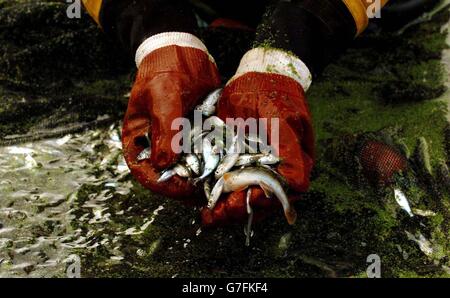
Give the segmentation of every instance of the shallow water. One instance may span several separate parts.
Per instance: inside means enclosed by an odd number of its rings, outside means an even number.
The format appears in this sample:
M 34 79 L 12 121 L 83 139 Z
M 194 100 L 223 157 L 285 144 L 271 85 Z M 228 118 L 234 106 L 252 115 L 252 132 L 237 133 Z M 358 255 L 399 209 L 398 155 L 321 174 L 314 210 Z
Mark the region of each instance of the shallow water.
M 14 146 L 0 147 L 0 277 L 15 276 L 41 277 L 46 276 L 64 276 L 72 251 L 78 248 L 88 248 L 96 245 L 85 236 L 80 229 L 72 229 L 70 223 L 74 220 L 84 220 L 73 215 L 72 204 L 81 185 L 103 185 L 101 193 L 92 194 L 91 200 L 83 205 L 95 215 L 89 220 L 93 223 L 108 221 L 108 214 L 105 202 L 115 193 L 128 194 L 131 186 L 130 182 L 118 182 L 129 173 L 122 156 L 118 125 L 113 125 L 108 128 L 94 130 L 81 134 L 67 135 L 61 138 L 46 140 Z

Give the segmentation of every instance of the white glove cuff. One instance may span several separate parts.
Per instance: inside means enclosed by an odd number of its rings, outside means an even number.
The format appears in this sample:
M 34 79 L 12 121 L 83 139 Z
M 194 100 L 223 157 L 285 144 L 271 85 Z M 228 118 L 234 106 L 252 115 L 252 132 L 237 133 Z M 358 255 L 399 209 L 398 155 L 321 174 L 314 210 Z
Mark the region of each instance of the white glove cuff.
M 229 82 L 249 72 L 275 73 L 287 76 L 298 82 L 303 88 L 306 93 L 312 82 L 312 76 L 307 66 L 297 57 L 287 52 L 278 49 L 254 48 L 246 53 L 241 60 L 240 64 L 236 73 Z
M 150 37 L 143 41 L 141 45 L 137 49 L 135 57 L 136 66 L 139 67 L 144 58 L 152 52 L 158 49 L 168 46 L 177 45 L 175 46 L 195 48 L 203 51 L 208 54 L 210 60 L 215 64 L 213 57 L 209 54 L 207 49 L 203 42 L 195 36 L 191 34 L 182 32 L 166 32 L 157 34 Z

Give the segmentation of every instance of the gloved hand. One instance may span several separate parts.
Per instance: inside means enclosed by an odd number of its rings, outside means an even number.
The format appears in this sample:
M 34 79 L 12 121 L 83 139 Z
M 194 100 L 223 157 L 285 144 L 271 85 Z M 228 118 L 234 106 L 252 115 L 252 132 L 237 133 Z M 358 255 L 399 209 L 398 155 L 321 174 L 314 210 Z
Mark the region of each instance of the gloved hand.
M 280 50 L 256 48 L 247 53 L 243 58 L 236 74 L 224 89 L 218 105 L 218 116 L 224 120 L 228 118 L 266 118 L 270 125 L 270 118 L 279 118 L 279 150 L 278 154 L 281 158 L 281 162 L 277 168 L 277 172 L 283 176 L 290 187 L 290 200 L 293 201 L 299 198 L 298 193 L 306 191 L 309 186 L 309 176 L 313 165 L 314 153 L 314 138 L 310 114 L 306 101 L 304 90 L 308 88 L 311 82 L 311 77 L 308 69 L 299 59 Z M 246 221 L 248 216 L 246 209 L 246 190 L 229 194 L 223 194 L 212 211 L 205 206 L 202 210 L 202 222 L 204 226 L 213 226 Z M 254 212 L 254 221 L 260 220 L 275 210 L 282 210 L 279 201 L 275 198 L 267 198 L 259 187 L 252 187 L 252 193 L 250 199 L 250 204 Z M 269 141 L 272 128 L 268 127 Z
M 171 129 L 172 121 L 177 118 L 186 116 L 207 93 L 219 87 L 220 83 L 220 77 L 216 66 L 202 42 L 192 35 L 187 33 L 170 32 L 156 35 L 149 38 L 138 48 L 136 55 L 136 62 L 138 66 L 138 72 L 132 90 L 123 126 L 122 139 L 124 156 L 133 176 L 145 187 L 163 195 L 174 197 L 186 197 L 193 193 L 195 187 L 185 179 L 178 177 L 174 177 L 165 182 L 157 183 L 160 171 L 174 164 L 178 157 L 171 146 L 173 136 L 178 132 Z M 151 139 L 151 156 L 149 160 L 136 161 L 137 156 L 146 147 L 140 142 L 147 132 Z

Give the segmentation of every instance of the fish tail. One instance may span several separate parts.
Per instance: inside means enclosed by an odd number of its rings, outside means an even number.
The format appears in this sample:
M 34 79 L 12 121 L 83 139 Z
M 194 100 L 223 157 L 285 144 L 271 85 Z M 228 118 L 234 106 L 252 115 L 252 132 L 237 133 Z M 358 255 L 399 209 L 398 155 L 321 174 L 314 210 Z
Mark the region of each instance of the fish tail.
M 292 225 L 296 222 L 297 217 L 297 213 L 293 207 L 291 205 L 289 208 L 285 210 L 285 216 L 289 224 Z

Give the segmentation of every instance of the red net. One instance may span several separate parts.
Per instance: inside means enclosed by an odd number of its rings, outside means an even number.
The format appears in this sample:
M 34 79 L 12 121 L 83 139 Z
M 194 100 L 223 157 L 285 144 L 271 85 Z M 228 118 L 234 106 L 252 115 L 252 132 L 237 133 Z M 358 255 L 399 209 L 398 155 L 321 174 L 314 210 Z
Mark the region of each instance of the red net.
M 405 157 L 394 148 L 382 142 L 370 140 L 364 143 L 360 152 L 359 157 L 363 172 L 367 179 L 372 183 L 386 185 L 393 182 L 393 174 L 406 170 L 407 166 L 407 161 Z

